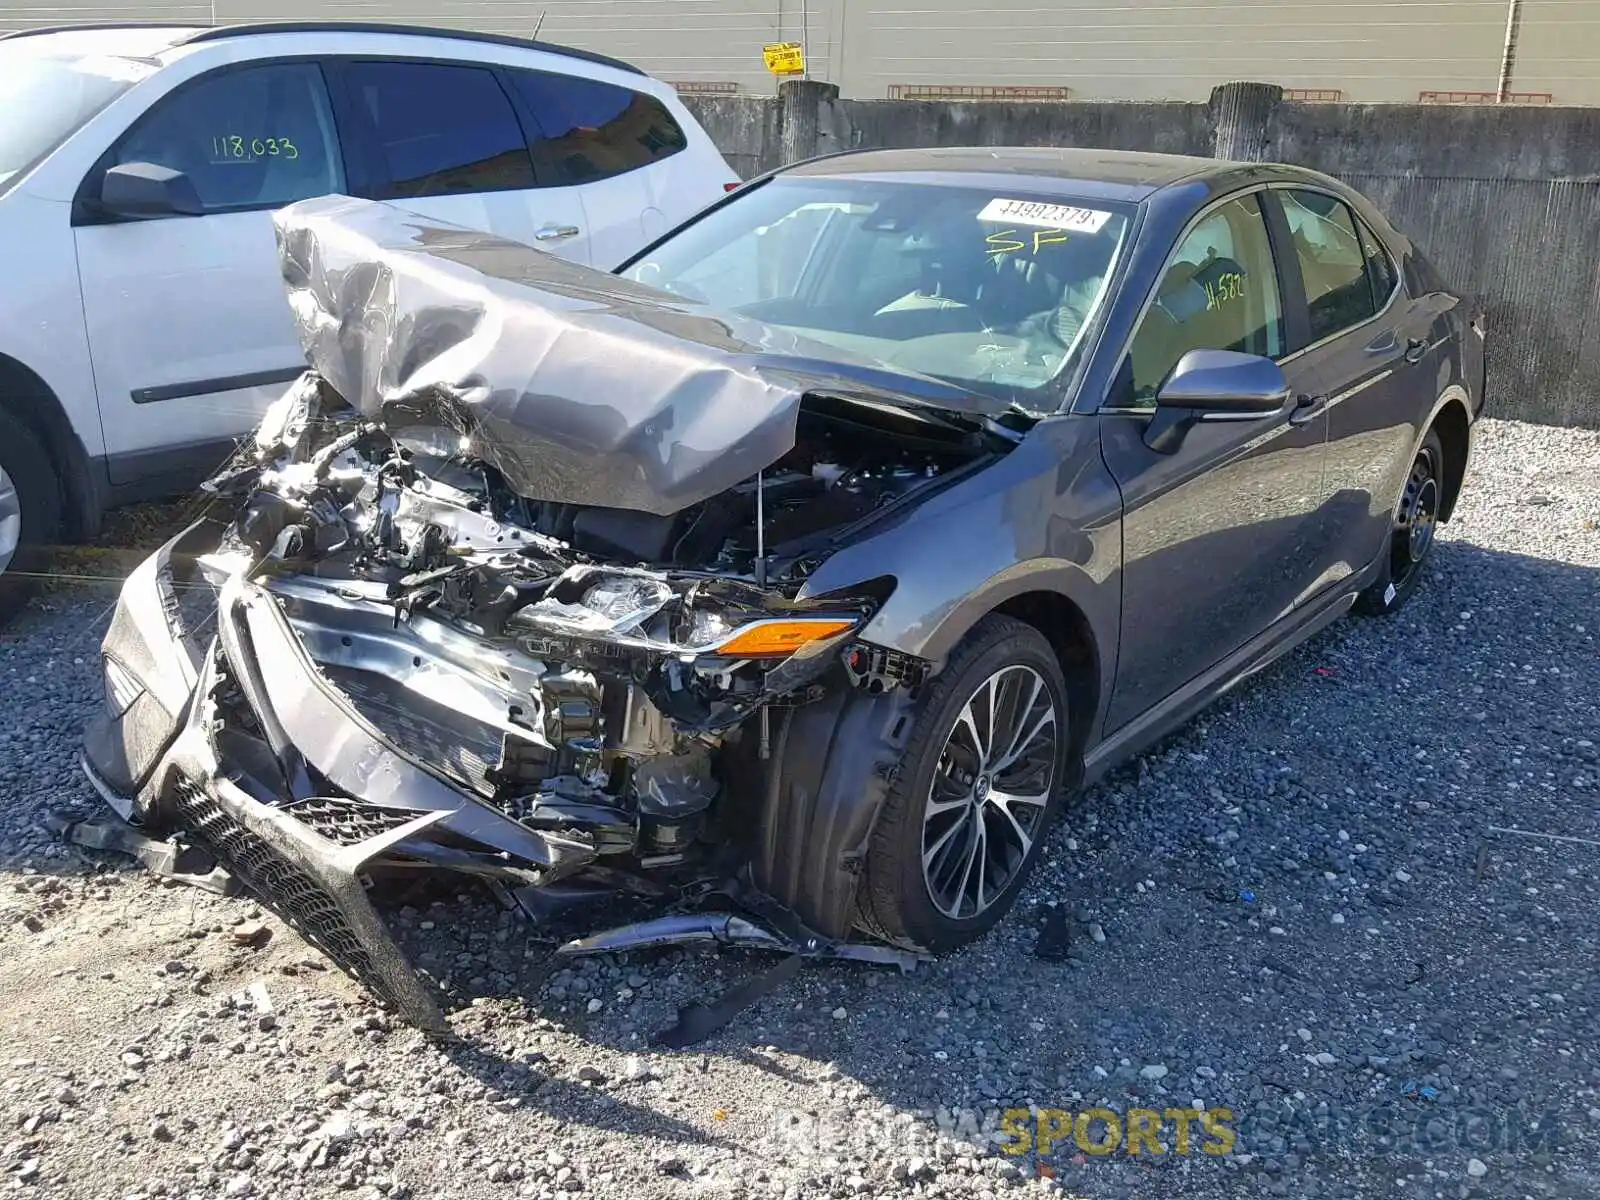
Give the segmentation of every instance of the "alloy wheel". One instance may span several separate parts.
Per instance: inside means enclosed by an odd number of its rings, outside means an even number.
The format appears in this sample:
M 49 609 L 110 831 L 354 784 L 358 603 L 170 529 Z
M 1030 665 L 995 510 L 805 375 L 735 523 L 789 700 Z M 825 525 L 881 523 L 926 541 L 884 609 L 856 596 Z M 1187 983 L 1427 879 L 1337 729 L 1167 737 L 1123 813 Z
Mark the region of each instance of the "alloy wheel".
M 4 573 L 11 563 L 20 541 L 21 523 L 20 499 L 14 482 L 4 468 L 0 465 L 0 573 Z
M 945 917 L 961 920 L 976 917 L 994 904 L 1016 878 L 1040 835 L 1055 779 L 1061 723 L 1054 697 L 1042 676 L 1029 666 L 1011 665 L 992 673 L 977 687 L 958 714 L 936 766 L 925 807 L 921 849 L 924 881 L 931 901 Z

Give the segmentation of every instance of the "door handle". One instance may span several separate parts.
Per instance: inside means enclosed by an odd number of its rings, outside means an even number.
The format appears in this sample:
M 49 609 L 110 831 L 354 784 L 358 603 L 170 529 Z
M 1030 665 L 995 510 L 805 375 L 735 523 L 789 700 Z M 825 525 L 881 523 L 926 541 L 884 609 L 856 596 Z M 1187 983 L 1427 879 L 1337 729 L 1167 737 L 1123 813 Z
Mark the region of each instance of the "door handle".
M 1296 426 L 1307 424 L 1323 412 L 1329 399 L 1327 395 L 1313 395 L 1303 394 L 1297 397 L 1295 408 L 1288 417 L 1288 424 Z
M 1404 357 L 1407 362 L 1414 364 L 1420 362 L 1427 352 L 1429 347 L 1427 339 L 1413 337 L 1408 340 Z
M 562 240 L 577 236 L 580 232 L 579 226 L 571 225 L 562 225 L 548 224 L 536 230 L 534 235 L 537 240 L 544 241 Z

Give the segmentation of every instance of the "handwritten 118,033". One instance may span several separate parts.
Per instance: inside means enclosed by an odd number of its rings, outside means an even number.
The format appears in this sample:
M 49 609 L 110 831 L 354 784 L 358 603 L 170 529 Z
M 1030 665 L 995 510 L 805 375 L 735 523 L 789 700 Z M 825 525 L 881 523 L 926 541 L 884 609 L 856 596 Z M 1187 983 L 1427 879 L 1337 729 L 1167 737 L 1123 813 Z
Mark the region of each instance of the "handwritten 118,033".
M 241 135 L 221 135 L 213 138 L 211 150 L 214 162 L 222 163 L 241 162 L 252 162 L 265 157 L 298 158 L 300 153 L 293 140 L 287 137 L 261 137 L 247 138 Z

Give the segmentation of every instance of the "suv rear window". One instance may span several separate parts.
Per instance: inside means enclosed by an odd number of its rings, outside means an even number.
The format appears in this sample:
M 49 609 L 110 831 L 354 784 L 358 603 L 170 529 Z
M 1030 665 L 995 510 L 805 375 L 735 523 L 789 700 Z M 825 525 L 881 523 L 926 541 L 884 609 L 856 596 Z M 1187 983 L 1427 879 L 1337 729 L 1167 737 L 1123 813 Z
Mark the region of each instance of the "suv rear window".
M 686 148 L 686 136 L 665 105 L 652 96 L 621 86 L 585 78 L 542 72 L 517 70 L 508 74 L 537 124 L 532 149 L 540 184 L 550 186 L 581 184 L 625 173 L 661 160 Z

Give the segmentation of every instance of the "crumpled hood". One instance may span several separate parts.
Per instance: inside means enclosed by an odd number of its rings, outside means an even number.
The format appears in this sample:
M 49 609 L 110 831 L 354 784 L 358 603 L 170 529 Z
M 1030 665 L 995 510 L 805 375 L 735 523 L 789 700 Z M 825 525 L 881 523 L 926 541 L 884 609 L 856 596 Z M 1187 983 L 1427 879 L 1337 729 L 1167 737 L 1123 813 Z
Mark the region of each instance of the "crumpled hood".
M 442 425 L 466 437 L 471 452 L 498 469 L 516 492 L 540 500 L 672 514 L 749 478 L 793 448 L 799 402 L 808 391 L 905 407 L 933 407 L 998 416 L 1007 406 L 1000 400 L 845 354 L 751 319 L 724 313 L 500 237 L 426 218 L 383 203 L 327 196 L 295 204 L 275 214 L 281 268 L 307 361 L 340 395 L 393 432 L 410 426 Z

